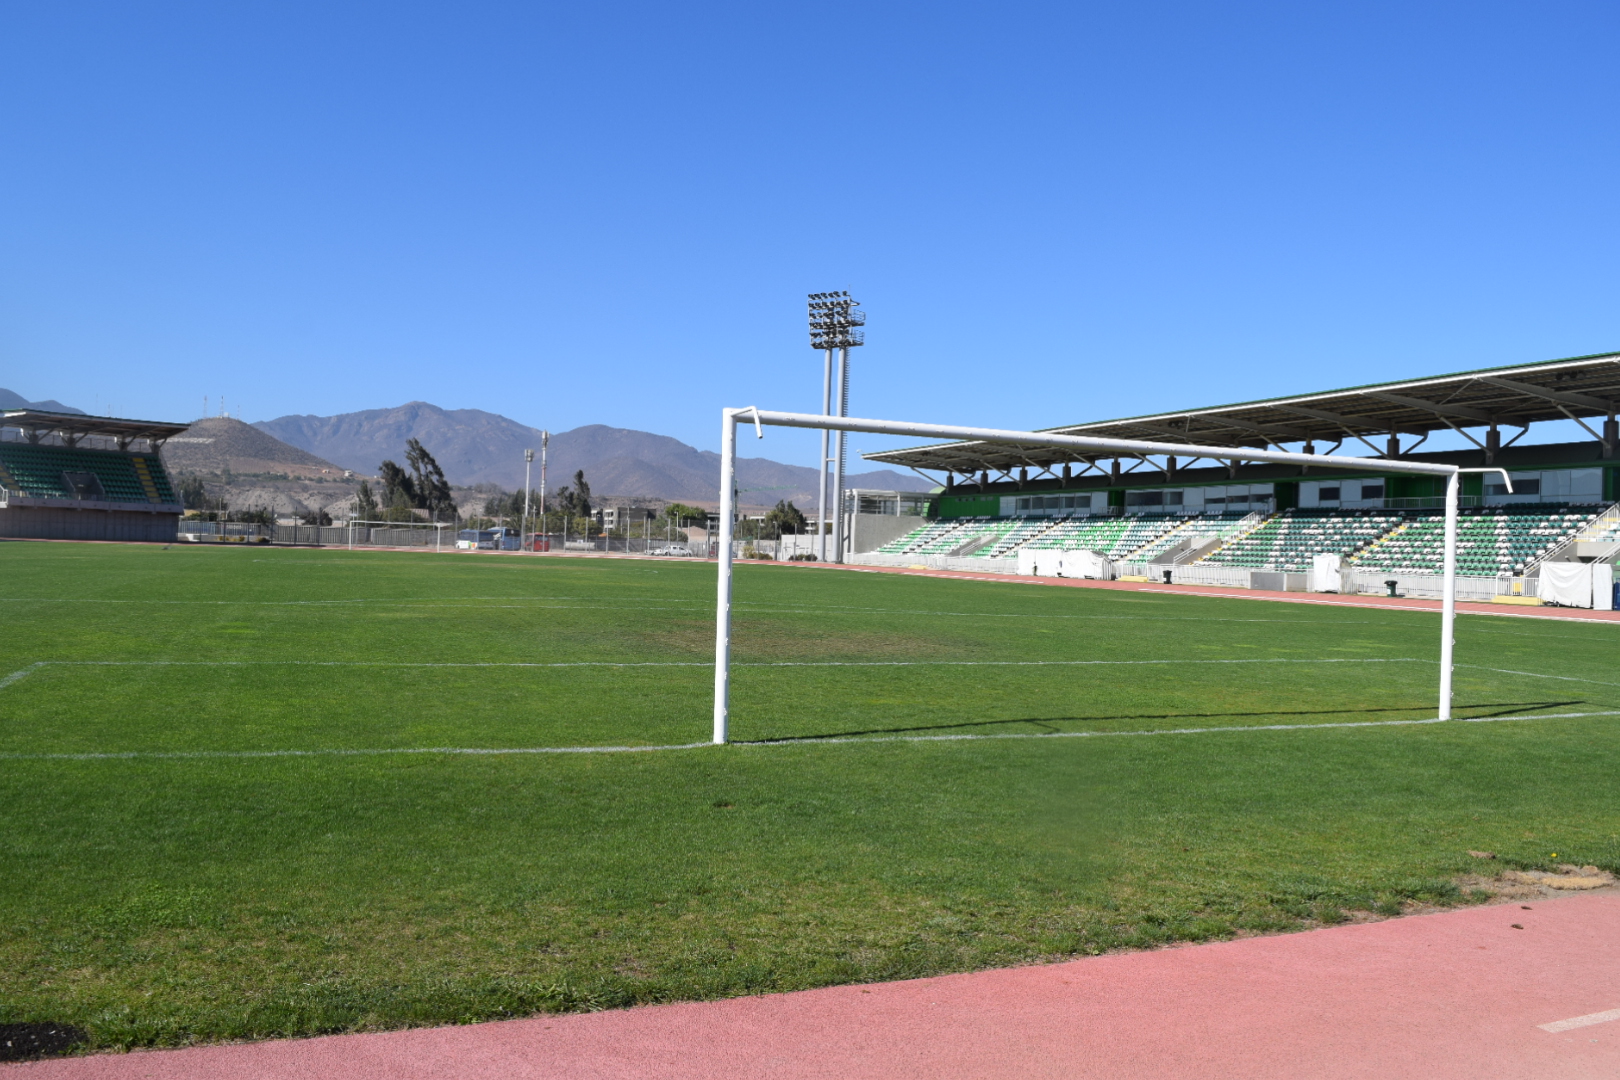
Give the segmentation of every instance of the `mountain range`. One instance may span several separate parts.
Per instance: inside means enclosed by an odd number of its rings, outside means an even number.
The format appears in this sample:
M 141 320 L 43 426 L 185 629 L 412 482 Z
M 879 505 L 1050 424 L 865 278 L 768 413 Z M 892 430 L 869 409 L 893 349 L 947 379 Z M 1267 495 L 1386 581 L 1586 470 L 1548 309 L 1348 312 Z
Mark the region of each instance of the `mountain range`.
M 31 402 L 14 392 L 0 387 L 0 410 L 25 409 L 29 408 L 57 412 L 82 415 L 83 411 L 63 404 L 51 399 Z
M 508 490 L 521 490 L 524 478 L 523 450 L 536 450 L 532 482 L 539 488 L 540 431 L 502 416 L 476 409 L 445 410 L 423 401 L 395 407 L 328 416 L 286 416 L 252 425 L 287 444 L 355 472 L 373 476 L 384 458 L 403 463 L 407 439 L 415 437 L 434 455 L 452 484 L 492 483 Z M 719 493 L 720 455 L 699 450 L 670 437 L 601 425 L 589 425 L 550 435 L 547 485 L 554 490 L 582 469 L 595 494 L 702 502 L 715 502 Z M 743 504 L 756 505 L 789 499 L 802 506 L 813 504 L 817 473 L 814 469 L 757 458 L 738 458 L 736 474 Z M 885 469 L 846 476 L 846 488 L 924 491 L 932 486 L 920 477 Z

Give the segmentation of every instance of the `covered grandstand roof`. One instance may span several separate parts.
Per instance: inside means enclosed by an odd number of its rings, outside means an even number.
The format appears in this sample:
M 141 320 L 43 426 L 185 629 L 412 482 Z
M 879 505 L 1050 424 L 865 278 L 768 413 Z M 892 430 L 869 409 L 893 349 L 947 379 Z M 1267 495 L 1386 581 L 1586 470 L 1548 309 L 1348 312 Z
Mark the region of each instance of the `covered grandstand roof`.
M 117 439 L 147 439 L 157 443 L 185 431 L 189 425 L 173 423 L 54 412 L 34 409 L 20 409 L 0 411 L 0 427 L 15 428 L 31 433 L 59 435 L 71 442 L 87 435 L 105 436 Z
M 1534 364 L 1494 368 L 1303 395 L 1047 429 L 1054 434 L 1103 436 L 1147 441 L 1264 448 L 1293 443 L 1337 444 L 1358 439 L 1380 455 L 1388 448 L 1372 441 L 1401 435 L 1423 437 L 1436 430 L 1507 426 L 1527 428 L 1533 423 L 1556 420 L 1613 419 L 1620 408 L 1620 352 Z M 1044 467 L 1078 460 L 1073 449 L 1017 447 L 983 442 L 958 442 L 863 454 L 864 458 L 905 467 L 972 473 L 987 469 L 1003 471 L 1024 466 Z M 1604 435 L 1583 422 L 1596 440 Z M 1103 451 L 1084 460 L 1115 456 Z

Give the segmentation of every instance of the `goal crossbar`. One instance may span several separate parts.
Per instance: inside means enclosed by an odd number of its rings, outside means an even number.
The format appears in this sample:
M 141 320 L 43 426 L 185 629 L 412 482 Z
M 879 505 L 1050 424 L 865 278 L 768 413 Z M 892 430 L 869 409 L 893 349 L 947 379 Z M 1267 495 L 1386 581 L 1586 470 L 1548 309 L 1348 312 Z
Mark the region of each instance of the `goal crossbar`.
M 713 743 L 728 741 L 731 621 L 737 425 L 752 424 L 759 439 L 765 426 L 790 427 L 983 442 L 997 444 L 1148 455 L 1190 456 L 1237 462 L 1248 461 L 1354 469 L 1358 471 L 1436 476 L 1446 479 L 1443 555 L 1443 579 L 1438 718 L 1451 719 L 1455 612 L 1457 530 L 1461 473 L 1470 472 L 1500 472 L 1510 493 L 1511 480 L 1502 468 L 1474 469 L 1439 463 L 1307 454 L 1246 447 L 1223 447 L 959 426 L 771 411 L 751 407 L 723 409 L 721 488 L 713 716 Z

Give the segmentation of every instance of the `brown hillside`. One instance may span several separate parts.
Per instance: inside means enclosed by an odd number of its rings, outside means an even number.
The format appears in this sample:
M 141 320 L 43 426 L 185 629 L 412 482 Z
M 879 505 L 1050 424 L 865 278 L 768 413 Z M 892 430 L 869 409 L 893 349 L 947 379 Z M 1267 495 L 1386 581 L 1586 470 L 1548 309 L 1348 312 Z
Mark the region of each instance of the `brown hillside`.
M 161 454 L 168 470 L 175 474 L 219 475 L 227 471 L 238 474 L 283 474 L 294 477 L 340 477 L 345 472 L 342 468 L 313 454 L 288 444 L 251 425 L 228 416 L 199 419 L 183 433 L 167 441 Z

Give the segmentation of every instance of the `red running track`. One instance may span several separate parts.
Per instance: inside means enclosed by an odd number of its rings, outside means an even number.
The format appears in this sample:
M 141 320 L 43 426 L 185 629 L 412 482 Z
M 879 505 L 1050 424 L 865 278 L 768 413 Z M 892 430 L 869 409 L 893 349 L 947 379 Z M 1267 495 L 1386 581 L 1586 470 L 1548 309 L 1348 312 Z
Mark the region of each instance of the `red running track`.
M 297 1080 L 338 1077 L 344 1080 L 675 1080 L 765 1078 L 953 1080 L 1139 1078 L 1278 1080 L 1509 1078 L 1620 1078 L 1620 894 L 1588 895 L 1490 906 L 1293 934 L 895 983 L 444 1028 L 71 1059 L 0 1067 L 0 1075 L 25 1080 L 107 1078 Z M 1579 1017 L 1581 1026 L 1544 1030 Z

